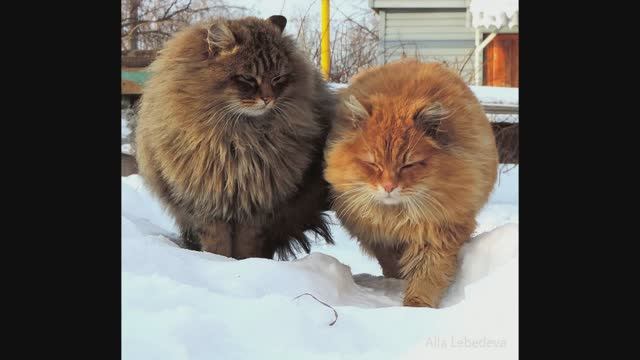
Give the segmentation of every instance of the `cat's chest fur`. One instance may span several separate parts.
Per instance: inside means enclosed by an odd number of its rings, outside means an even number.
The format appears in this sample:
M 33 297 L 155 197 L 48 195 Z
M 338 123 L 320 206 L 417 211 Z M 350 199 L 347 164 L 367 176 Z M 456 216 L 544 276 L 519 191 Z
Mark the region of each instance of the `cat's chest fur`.
M 352 213 L 347 216 L 343 213 L 341 215 L 341 206 L 336 206 L 343 225 L 349 233 L 360 241 L 372 245 L 377 245 L 394 246 L 400 243 L 408 244 L 421 242 L 428 243 L 431 237 L 432 227 L 437 224 L 428 221 L 420 222 L 411 221 L 406 214 L 401 208 L 387 209 L 372 209 L 367 213 Z
M 196 213 L 207 214 L 226 220 L 240 220 L 253 217 L 257 214 L 272 211 L 296 191 L 311 160 L 313 149 L 313 142 L 308 139 L 296 138 L 295 134 L 274 130 L 261 132 L 241 130 L 233 132 L 217 133 L 213 131 L 209 133 L 202 133 L 199 140 L 190 135 L 191 143 L 188 152 L 181 151 L 182 156 L 174 158 L 177 164 L 176 169 L 182 169 L 183 173 L 174 175 L 187 179 L 178 183 L 186 184 L 185 191 Z

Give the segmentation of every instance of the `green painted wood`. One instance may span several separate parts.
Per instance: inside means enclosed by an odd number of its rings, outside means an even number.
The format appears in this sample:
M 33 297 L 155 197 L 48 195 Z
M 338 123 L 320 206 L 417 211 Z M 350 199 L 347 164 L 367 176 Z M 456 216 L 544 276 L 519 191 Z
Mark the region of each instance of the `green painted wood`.
M 141 86 L 147 81 L 150 76 L 150 74 L 146 71 L 126 71 L 122 70 L 121 73 L 121 79 L 126 80 L 132 81 Z

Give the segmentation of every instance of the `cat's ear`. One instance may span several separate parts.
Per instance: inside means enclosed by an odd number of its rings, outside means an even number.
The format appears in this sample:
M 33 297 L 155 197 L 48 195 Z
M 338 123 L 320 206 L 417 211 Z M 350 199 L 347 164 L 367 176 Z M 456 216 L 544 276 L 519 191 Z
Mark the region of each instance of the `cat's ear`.
M 208 46 L 208 50 L 209 56 L 215 56 L 224 52 L 230 52 L 236 45 L 237 41 L 233 33 L 229 28 L 226 22 L 222 21 L 216 21 L 208 30 L 206 39 Z
M 280 30 L 280 32 L 283 32 L 285 27 L 287 23 L 287 19 L 283 16 L 279 15 L 274 15 L 270 17 L 269 16 L 268 21 L 269 21 L 277 26 Z
M 425 132 L 426 135 L 434 139 L 434 140 L 442 145 L 446 145 L 448 141 L 446 131 L 442 125 L 443 121 L 450 116 L 450 112 L 443 107 L 441 103 L 435 102 L 417 111 L 414 117 L 414 122 L 417 127 Z
M 350 111 L 350 117 L 352 121 L 354 126 L 357 126 L 360 121 L 366 119 L 370 116 L 369 112 L 363 105 L 354 95 L 350 95 L 344 102 L 344 104 L 347 110 Z

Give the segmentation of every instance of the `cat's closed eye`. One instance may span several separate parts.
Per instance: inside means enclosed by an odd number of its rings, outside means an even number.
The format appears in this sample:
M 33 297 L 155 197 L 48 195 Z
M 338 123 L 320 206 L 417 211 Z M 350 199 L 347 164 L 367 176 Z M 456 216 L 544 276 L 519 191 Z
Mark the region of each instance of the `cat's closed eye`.
M 372 170 L 376 171 L 377 172 L 382 172 L 382 169 L 378 164 L 371 162 L 363 160 L 360 160 L 360 163 Z
M 406 170 L 414 168 L 421 166 L 426 166 L 426 160 L 419 160 L 421 161 L 417 161 L 406 164 L 400 168 L 402 169 L 400 170 Z
M 235 80 L 247 84 L 251 86 L 255 86 L 257 85 L 257 81 L 256 80 L 253 76 L 249 75 L 237 75 L 236 77 L 235 75 Z
M 274 77 L 271 81 L 272 85 L 281 85 L 287 82 L 288 79 L 286 73 L 285 75 L 281 75 Z

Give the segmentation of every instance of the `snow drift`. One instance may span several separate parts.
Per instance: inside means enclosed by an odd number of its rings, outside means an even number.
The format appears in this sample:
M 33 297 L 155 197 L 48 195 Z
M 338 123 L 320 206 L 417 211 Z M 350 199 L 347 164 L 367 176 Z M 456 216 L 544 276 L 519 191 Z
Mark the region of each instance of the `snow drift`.
M 517 183 L 518 167 L 503 174 L 490 202 L 478 217 L 477 235 L 467 243 L 460 255 L 460 272 L 447 294 L 440 309 L 401 307 L 404 280 L 384 279 L 376 261 L 363 255 L 356 244 L 338 224 L 331 226 L 337 242 L 335 246 L 315 245 L 311 254 L 290 262 L 262 259 L 236 260 L 212 254 L 187 250 L 180 247 L 175 224 L 150 194 L 137 174 L 122 178 L 122 355 L 124 359 L 277 359 L 288 358 L 311 359 L 479 359 L 515 359 L 518 351 L 517 326 L 518 220 Z M 309 296 L 295 297 L 307 292 L 332 306 L 339 315 L 335 324 L 329 325 L 335 318 L 333 311 Z

